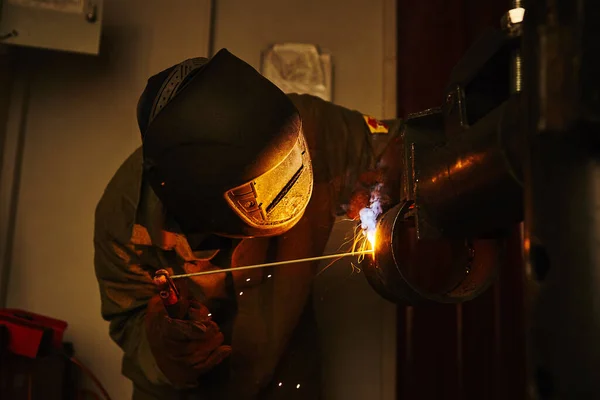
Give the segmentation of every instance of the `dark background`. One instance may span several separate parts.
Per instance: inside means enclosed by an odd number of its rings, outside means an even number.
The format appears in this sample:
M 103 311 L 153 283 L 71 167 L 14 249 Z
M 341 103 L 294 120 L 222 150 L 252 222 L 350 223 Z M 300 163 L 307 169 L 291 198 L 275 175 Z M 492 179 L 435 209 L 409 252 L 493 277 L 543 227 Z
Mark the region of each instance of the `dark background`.
M 516 225 L 513 234 L 506 242 L 497 281 L 479 298 L 461 305 L 433 305 L 413 307 L 398 307 L 398 399 L 431 399 L 500 400 L 525 398 L 526 377 L 525 362 L 523 267 L 520 243 L 520 228 Z M 498 26 L 502 16 L 510 7 L 510 2 L 505 0 L 398 0 L 398 115 L 404 117 L 410 113 L 440 106 L 447 81 L 452 69 L 470 45 L 487 29 Z

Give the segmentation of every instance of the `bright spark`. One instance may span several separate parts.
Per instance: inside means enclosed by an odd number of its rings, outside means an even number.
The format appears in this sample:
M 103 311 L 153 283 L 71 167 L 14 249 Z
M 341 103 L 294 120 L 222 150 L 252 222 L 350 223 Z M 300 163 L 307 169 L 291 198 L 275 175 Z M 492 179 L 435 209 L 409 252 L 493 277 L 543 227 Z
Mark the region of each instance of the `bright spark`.
M 361 222 L 360 229 L 361 227 L 363 239 L 358 241 L 360 245 L 359 249 L 364 250 L 368 248 L 372 251 L 373 257 L 375 256 L 374 250 L 375 251 L 377 231 L 377 219 L 382 211 L 380 197 L 380 191 L 383 185 L 378 184 L 374 189 L 371 194 L 370 202 L 369 206 L 360 210 L 359 214 Z
M 376 248 L 375 247 L 376 241 L 376 231 L 367 231 L 366 234 L 367 240 L 368 240 L 370 244 L 372 249 Z
M 362 262 L 365 254 L 371 254 L 374 258 L 374 248 L 369 244 L 371 244 L 367 238 L 366 234 L 361 225 L 357 225 L 355 228 L 352 240 L 351 251 L 356 252 L 361 254 L 358 258 L 358 263 Z

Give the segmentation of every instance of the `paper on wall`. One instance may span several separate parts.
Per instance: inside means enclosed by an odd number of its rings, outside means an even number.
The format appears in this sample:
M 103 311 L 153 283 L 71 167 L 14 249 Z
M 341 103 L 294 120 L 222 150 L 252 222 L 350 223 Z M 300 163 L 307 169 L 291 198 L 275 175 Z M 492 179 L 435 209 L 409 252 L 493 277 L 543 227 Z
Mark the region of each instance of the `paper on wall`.
M 34 8 L 50 10 L 61 12 L 72 13 L 84 13 L 84 0 L 8 0 L 8 3 L 13 5 Z
M 296 43 L 284 43 L 273 45 L 263 53 L 261 68 L 261 73 L 286 93 L 310 94 L 332 102 L 332 69 L 331 56 L 325 53 L 321 53 L 316 45 Z

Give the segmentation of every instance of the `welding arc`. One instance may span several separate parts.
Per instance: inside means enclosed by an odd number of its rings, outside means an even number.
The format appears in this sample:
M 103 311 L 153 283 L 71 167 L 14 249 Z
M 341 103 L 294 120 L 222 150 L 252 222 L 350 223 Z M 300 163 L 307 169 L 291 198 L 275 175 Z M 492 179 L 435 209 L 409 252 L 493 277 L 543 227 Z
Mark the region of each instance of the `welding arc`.
M 169 276 L 172 279 L 177 279 L 197 276 L 231 272 L 244 270 L 279 266 L 297 263 L 330 259 L 337 258 L 357 256 L 367 254 L 372 254 L 375 250 L 366 250 L 362 251 L 357 251 L 344 253 L 334 254 L 308 258 L 290 260 L 268 263 L 258 264 L 247 266 L 213 270 L 193 273 L 174 275 Z

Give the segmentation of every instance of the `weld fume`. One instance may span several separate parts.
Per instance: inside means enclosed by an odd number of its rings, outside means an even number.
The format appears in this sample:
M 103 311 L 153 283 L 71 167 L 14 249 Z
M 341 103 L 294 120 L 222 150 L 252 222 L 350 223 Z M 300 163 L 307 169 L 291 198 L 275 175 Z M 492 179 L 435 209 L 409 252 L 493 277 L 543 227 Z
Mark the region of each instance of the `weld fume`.
M 382 184 L 377 184 L 371 193 L 369 206 L 362 209 L 359 212 L 361 223 L 361 227 L 365 235 L 373 247 L 375 243 L 375 235 L 377 227 L 377 218 L 382 212 L 380 191 L 382 187 Z

